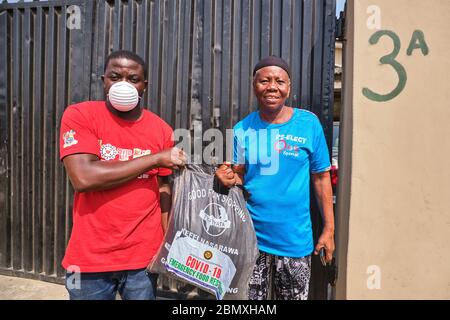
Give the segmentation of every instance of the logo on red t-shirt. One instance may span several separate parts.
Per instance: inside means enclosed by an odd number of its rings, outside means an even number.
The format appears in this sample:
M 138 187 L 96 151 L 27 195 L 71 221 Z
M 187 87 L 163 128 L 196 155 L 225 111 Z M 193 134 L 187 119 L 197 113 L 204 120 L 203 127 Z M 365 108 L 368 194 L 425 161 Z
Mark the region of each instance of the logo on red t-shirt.
M 110 144 L 105 144 L 101 146 L 100 151 L 101 157 L 106 160 L 113 160 L 117 156 L 118 152 L 116 147 Z
M 73 145 L 77 144 L 78 142 L 74 137 L 76 133 L 74 130 L 69 130 L 63 134 L 63 138 L 64 142 L 63 148 L 66 148 Z
M 102 140 L 99 140 L 100 148 L 100 154 L 103 160 L 114 160 L 119 155 L 119 161 L 126 161 L 146 155 L 151 154 L 151 150 L 143 150 L 138 148 L 130 149 L 122 148 L 114 146 L 110 144 L 102 144 Z

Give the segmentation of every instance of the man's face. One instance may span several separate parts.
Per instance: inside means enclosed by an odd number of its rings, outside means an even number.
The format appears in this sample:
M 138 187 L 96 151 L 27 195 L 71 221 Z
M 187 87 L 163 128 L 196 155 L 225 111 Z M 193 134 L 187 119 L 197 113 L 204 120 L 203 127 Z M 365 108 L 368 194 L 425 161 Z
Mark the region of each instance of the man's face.
M 256 73 L 253 82 L 254 93 L 259 103 L 260 108 L 263 108 L 267 111 L 274 111 L 280 107 L 283 106 L 290 93 L 290 80 L 287 72 L 282 68 L 275 66 L 270 66 L 259 69 Z
M 115 83 L 121 81 L 126 81 L 133 85 L 137 90 L 141 97 L 144 91 L 147 86 L 148 81 L 145 79 L 143 67 L 135 61 L 125 58 L 118 58 L 116 59 L 111 59 L 108 64 L 106 68 L 104 76 L 102 76 L 104 83 L 104 87 L 105 95 L 107 95 L 111 86 Z

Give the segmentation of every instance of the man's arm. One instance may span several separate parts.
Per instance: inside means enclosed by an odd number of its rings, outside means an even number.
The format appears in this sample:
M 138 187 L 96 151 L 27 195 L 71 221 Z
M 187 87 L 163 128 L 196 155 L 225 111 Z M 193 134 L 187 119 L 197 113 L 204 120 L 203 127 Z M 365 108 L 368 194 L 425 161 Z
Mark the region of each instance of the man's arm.
M 160 193 L 161 220 L 162 225 L 164 234 L 167 232 L 168 225 L 169 213 L 170 212 L 172 199 L 171 200 L 172 189 L 167 176 L 162 177 L 158 176 L 159 189 Z
M 97 156 L 90 154 L 75 154 L 64 157 L 63 162 L 73 187 L 78 192 L 85 192 L 105 190 L 116 187 L 136 178 L 141 174 L 154 168 L 163 167 L 173 169 L 177 169 L 184 164 L 186 158 L 184 152 L 176 148 L 172 148 L 153 155 L 148 155 L 127 161 L 100 161 Z
M 314 187 L 320 210 L 321 211 L 324 224 L 322 233 L 315 248 L 314 254 L 317 255 L 322 247 L 325 248 L 326 254 L 326 259 L 329 263 L 332 259 L 333 253 L 335 249 L 334 236 L 335 226 L 334 221 L 332 189 L 330 175 L 329 171 L 321 173 L 312 174 L 312 178 Z

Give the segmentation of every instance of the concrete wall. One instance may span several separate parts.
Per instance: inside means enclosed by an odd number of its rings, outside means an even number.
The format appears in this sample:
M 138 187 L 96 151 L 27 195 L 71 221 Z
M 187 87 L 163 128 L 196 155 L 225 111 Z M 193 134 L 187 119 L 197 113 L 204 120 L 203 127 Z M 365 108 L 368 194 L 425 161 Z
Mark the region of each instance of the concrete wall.
M 450 299 L 450 167 L 447 162 L 450 157 L 450 29 L 448 21 L 450 14 L 450 1 L 446 0 L 348 0 L 347 27 L 344 68 L 344 111 L 341 118 L 340 180 L 337 211 L 339 279 L 336 298 L 341 299 Z M 390 61 L 387 57 L 380 63 L 380 58 L 393 52 L 395 46 L 399 54 Z M 376 39 L 381 30 L 393 31 Z

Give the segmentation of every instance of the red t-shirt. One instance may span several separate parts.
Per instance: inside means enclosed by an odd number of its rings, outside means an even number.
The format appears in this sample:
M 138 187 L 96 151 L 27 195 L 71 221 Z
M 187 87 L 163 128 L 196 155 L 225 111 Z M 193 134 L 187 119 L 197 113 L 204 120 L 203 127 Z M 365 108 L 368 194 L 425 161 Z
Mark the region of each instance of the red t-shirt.
M 82 272 L 100 272 L 141 269 L 147 266 L 157 251 L 162 241 L 163 236 L 157 176 L 168 176 L 172 170 L 162 168 L 151 170 L 131 181 L 110 190 L 80 193 L 76 192 L 74 197 L 72 234 L 62 263 L 63 267 L 76 266 Z M 61 122 L 60 141 L 60 159 L 72 154 L 81 153 L 93 154 L 103 161 L 125 161 L 148 154 L 154 154 L 173 146 L 173 132 L 169 125 L 150 111 L 144 110 L 141 118 L 136 121 L 126 121 L 112 114 L 107 108 L 104 101 L 89 101 L 69 106 L 65 111 Z

